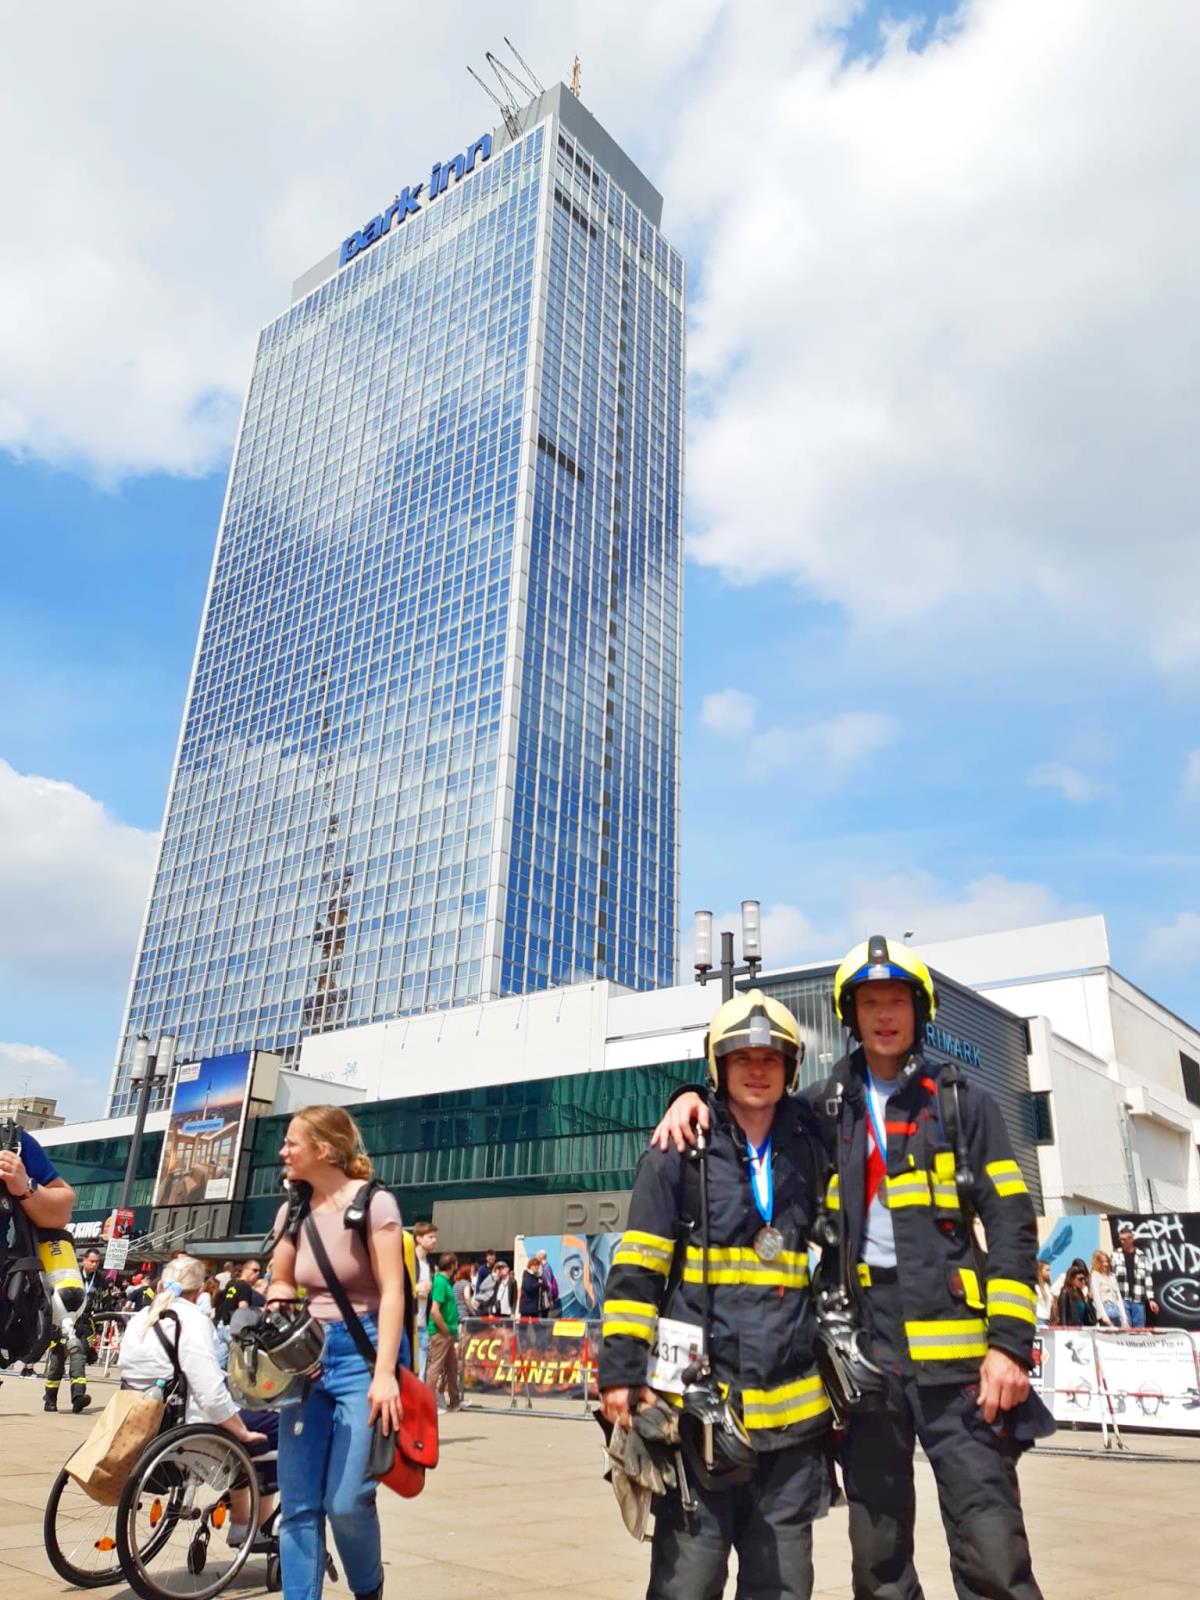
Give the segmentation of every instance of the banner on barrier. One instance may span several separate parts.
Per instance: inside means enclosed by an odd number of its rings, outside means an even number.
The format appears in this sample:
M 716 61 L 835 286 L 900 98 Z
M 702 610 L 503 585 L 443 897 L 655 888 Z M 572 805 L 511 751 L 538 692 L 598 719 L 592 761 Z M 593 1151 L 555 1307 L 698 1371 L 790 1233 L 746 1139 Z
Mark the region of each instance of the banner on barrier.
M 1032 1384 L 1057 1420 L 1064 1423 L 1115 1424 L 1119 1430 L 1145 1428 L 1200 1434 L 1200 1377 L 1197 1360 L 1200 1339 L 1183 1331 L 1163 1330 L 1126 1332 L 1068 1328 L 1040 1329 L 1035 1339 Z
M 582 1398 L 585 1390 L 590 1398 L 598 1397 L 596 1374 L 600 1324 L 573 1319 L 511 1322 L 465 1319 L 460 1342 L 460 1368 L 463 1391 L 469 1393 L 517 1393 L 522 1395 Z

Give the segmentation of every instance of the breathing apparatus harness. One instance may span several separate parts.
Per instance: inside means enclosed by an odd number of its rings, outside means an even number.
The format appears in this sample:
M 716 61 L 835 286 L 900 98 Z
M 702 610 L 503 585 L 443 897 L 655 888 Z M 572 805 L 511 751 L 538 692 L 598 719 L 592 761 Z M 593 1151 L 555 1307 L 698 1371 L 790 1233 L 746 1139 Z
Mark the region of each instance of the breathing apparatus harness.
M 686 1159 L 694 1162 L 698 1177 L 698 1219 L 701 1238 L 701 1294 L 703 1310 L 699 1353 L 683 1372 L 681 1439 L 689 1461 L 701 1485 L 710 1490 L 737 1487 L 750 1479 L 756 1458 L 755 1449 L 736 1407 L 713 1373 L 711 1359 L 712 1327 L 712 1289 L 710 1279 L 710 1235 L 707 1174 L 708 1140 L 704 1130 L 697 1128 L 695 1149 Z M 676 1246 L 676 1259 L 680 1272 L 686 1248 L 686 1232 Z M 681 1493 L 685 1509 L 691 1509 L 686 1483 L 681 1477 Z
M 823 1262 L 815 1309 L 815 1350 L 818 1368 L 832 1407 L 836 1427 L 844 1428 L 852 1415 L 881 1407 L 887 1394 L 886 1375 L 868 1353 L 869 1344 L 850 1270 L 850 1244 L 843 1211 L 841 1218 L 825 1213 L 819 1226 L 819 1239 L 824 1251 L 836 1250 L 836 1276 L 827 1283 Z M 842 1153 L 841 1120 L 846 1088 L 837 1081 L 823 1107 L 828 1127 L 832 1129 L 833 1154 L 839 1191 L 844 1209 L 846 1188 Z

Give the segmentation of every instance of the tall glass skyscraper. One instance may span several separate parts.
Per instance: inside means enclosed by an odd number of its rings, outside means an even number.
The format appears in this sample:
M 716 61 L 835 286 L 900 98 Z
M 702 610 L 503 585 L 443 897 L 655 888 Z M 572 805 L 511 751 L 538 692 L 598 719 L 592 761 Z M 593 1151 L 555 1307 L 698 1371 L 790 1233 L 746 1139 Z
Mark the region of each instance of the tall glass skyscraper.
M 182 1057 L 261 1047 L 293 1052 L 303 1034 L 600 976 L 637 988 L 673 982 L 676 968 L 684 345 L 684 263 L 660 235 L 661 197 L 579 101 L 560 84 L 522 112 L 517 135 L 498 128 L 402 191 L 296 285 L 292 307 L 262 330 L 238 436 L 155 873 L 111 1089 L 114 1115 L 130 1110 L 129 1061 L 136 1032 L 176 1032 Z

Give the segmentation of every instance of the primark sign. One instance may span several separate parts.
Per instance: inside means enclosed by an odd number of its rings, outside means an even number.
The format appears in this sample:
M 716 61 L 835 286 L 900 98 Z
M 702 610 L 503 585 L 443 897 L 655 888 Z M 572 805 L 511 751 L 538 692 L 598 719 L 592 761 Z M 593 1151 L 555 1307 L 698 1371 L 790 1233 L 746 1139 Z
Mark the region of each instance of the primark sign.
M 339 252 L 339 267 L 344 266 L 389 233 L 394 225 L 399 227 L 411 216 L 419 213 L 424 204 L 435 199 L 448 188 L 452 175 L 457 183 L 473 171 L 477 160 L 485 163 L 492 154 L 492 137 L 485 133 L 461 153 L 445 162 L 438 162 L 432 169 L 428 186 L 421 182 L 400 191 L 387 208 L 345 239 Z

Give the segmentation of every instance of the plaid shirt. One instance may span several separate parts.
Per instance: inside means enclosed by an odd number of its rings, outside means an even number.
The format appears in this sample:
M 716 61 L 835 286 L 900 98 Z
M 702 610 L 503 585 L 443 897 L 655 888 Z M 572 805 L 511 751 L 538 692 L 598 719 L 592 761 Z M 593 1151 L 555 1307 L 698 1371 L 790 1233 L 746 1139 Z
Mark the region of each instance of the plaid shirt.
M 1129 1283 L 1126 1270 L 1128 1258 L 1119 1244 L 1111 1253 L 1112 1271 L 1123 1299 L 1137 1303 L 1143 1303 L 1153 1296 L 1153 1283 L 1141 1251 L 1136 1249 L 1133 1253 L 1133 1283 Z

